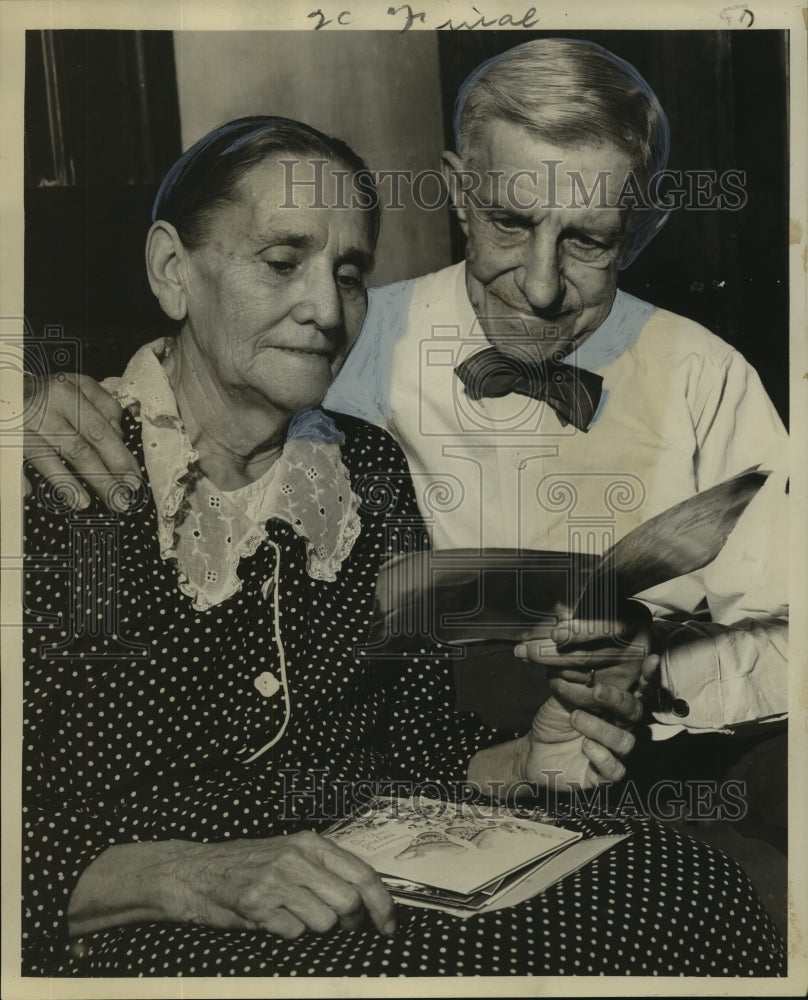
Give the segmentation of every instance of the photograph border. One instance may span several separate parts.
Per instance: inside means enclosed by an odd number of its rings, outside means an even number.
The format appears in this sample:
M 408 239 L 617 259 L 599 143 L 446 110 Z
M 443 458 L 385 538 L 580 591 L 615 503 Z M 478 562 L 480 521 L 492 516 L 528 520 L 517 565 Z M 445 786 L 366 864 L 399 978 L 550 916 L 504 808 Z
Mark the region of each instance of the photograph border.
M 792 596 L 789 746 L 789 974 L 786 978 L 741 980 L 659 977 L 518 977 L 362 979 L 256 979 L 40 980 L 19 975 L 20 905 L 20 828 L 22 719 L 21 630 L 17 625 L 21 604 L 22 436 L 10 432 L 0 437 L 2 568 L 1 610 L 3 810 L 2 867 L 2 996 L 8 1000 L 27 997 L 119 997 L 410 996 L 635 996 L 804 995 L 808 986 L 808 862 L 804 833 L 808 825 L 808 670 L 808 590 L 805 567 L 808 556 L 808 287 L 808 115 L 808 2 L 783 4 L 772 2 L 707 6 L 697 3 L 678 3 L 651 14 L 645 5 L 623 2 L 562 5 L 442 0 L 401 5 L 397 0 L 290 0 L 282 5 L 263 0 L 235 0 L 227 4 L 196 0 L 6 0 L 0 3 L 0 108 L 4 125 L 0 165 L 0 340 L 20 338 L 23 332 L 23 133 L 24 31 L 32 29 L 89 28 L 221 31 L 382 30 L 401 33 L 402 17 L 410 22 L 408 30 L 433 31 L 446 22 L 474 25 L 479 15 L 494 23 L 481 30 L 524 27 L 529 30 L 686 29 L 751 31 L 782 27 L 790 30 L 790 261 L 790 389 L 791 463 L 790 592 Z M 22 411 L 21 375 L 7 359 L 0 366 L 0 418 L 10 430 Z

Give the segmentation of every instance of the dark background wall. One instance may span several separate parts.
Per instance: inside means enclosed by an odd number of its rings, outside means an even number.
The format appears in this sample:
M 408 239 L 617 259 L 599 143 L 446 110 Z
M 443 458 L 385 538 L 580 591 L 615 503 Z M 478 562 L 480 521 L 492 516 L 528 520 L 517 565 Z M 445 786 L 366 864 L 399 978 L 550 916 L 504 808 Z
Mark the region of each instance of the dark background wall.
M 351 58 L 346 58 L 343 37 L 309 32 L 253 33 L 236 40 L 230 34 L 206 33 L 58 31 L 28 33 L 26 53 L 26 193 L 25 304 L 33 342 L 53 325 L 79 344 L 82 368 L 97 377 L 118 373 L 136 346 L 168 329 L 144 282 L 142 248 L 151 202 L 161 175 L 199 129 L 207 105 L 226 108 L 228 115 L 263 110 L 291 114 L 351 140 L 377 170 L 399 165 L 390 150 L 406 150 L 412 162 L 438 166 L 441 121 L 444 145 L 451 145 L 451 111 L 457 88 L 469 71 L 484 59 L 537 35 L 523 32 L 411 33 L 357 33 Z M 746 170 L 748 202 L 741 211 L 675 211 L 662 232 L 622 276 L 621 288 L 697 320 L 740 349 L 757 369 L 784 418 L 788 412 L 788 193 L 786 33 L 769 31 L 709 32 L 608 32 L 545 32 L 595 40 L 635 65 L 655 89 L 670 119 L 673 170 Z M 404 214 L 389 213 L 385 220 L 387 255 L 379 281 L 419 274 L 461 258 L 461 237 L 448 211 L 417 219 L 413 206 Z M 325 80 L 321 93 L 292 86 L 278 91 L 276 63 L 310 65 L 312 55 Z M 243 73 L 229 65 L 237 52 L 243 66 L 251 53 L 266 59 L 267 71 Z M 417 112 L 434 88 L 434 103 L 421 117 L 425 146 L 413 160 L 412 145 L 419 133 Z M 331 47 L 343 44 L 339 57 L 327 62 Z M 361 53 L 375 52 L 366 71 Z
M 169 328 L 147 285 L 144 267 L 144 238 L 149 225 L 151 205 L 161 178 L 181 151 L 180 128 L 172 33 L 158 32 L 62 30 L 26 32 L 25 147 L 25 316 L 35 340 L 54 327 L 71 343 L 65 359 L 78 355 L 82 369 L 97 378 L 122 372 L 122 365 L 137 347 Z M 31 351 L 28 364 L 35 370 L 42 352 Z M 46 363 L 52 363 L 54 350 L 45 350 Z

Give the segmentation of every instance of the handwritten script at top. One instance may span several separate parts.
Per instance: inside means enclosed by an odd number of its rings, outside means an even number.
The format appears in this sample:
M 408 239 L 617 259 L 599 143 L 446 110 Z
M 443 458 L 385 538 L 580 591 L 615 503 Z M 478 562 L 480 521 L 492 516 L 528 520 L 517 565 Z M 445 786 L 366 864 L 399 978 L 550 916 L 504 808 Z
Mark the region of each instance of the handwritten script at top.
M 529 29 L 536 26 L 539 21 L 535 7 L 528 7 L 520 17 L 506 12 L 494 17 L 487 16 L 482 10 L 472 6 L 474 15 L 460 22 L 448 19 L 436 24 L 430 23 L 437 20 L 433 15 L 429 22 L 426 11 L 418 10 L 408 3 L 397 6 L 390 6 L 385 13 L 395 20 L 395 25 L 402 33 L 416 26 L 427 27 L 437 30 L 474 30 L 490 28 L 514 28 Z M 307 17 L 315 22 L 312 26 L 314 30 L 320 30 L 328 26 L 345 27 L 352 25 L 353 19 L 351 10 L 339 10 L 335 9 L 326 11 L 321 8 L 310 12 Z

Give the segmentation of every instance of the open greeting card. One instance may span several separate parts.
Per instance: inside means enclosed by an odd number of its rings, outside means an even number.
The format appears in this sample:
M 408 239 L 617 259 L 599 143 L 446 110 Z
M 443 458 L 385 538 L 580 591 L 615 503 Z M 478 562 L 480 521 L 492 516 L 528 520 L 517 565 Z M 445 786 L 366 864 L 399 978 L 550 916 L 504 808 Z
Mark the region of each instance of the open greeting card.
M 422 798 L 400 798 L 377 795 L 359 813 L 332 826 L 325 835 L 375 868 L 395 899 L 409 905 L 440 909 L 461 917 L 513 905 L 540 892 L 625 838 L 625 834 L 582 841 L 581 834 L 541 821 L 517 817 L 496 808 Z
M 498 549 L 452 549 L 411 553 L 389 560 L 381 569 L 377 589 L 372 645 L 377 652 L 392 653 L 422 646 L 424 639 L 450 644 L 517 640 L 526 628 L 553 627 L 560 609 L 573 609 L 578 618 L 608 618 L 619 602 L 669 580 L 695 571 L 715 560 L 744 510 L 770 474 L 754 468 L 693 496 L 641 524 L 599 557 L 575 552 Z

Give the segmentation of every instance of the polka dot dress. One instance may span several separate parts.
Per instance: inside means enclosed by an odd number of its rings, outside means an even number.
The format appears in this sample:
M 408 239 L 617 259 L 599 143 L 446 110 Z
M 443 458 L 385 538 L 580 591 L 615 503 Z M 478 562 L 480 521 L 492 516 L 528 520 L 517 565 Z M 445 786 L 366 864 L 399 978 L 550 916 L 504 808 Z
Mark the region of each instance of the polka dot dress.
M 462 921 L 437 911 L 397 906 L 398 931 L 391 941 L 370 928 L 348 933 L 305 936 L 291 943 L 263 935 L 175 925 L 157 925 L 116 929 L 96 936 L 90 947 L 94 974 L 125 975 L 127 950 L 137 956 L 136 972 L 145 975 L 198 975 L 329 976 L 632 975 L 717 976 L 742 975 L 773 976 L 780 970 L 779 943 L 759 910 L 750 903 L 750 889 L 732 861 L 652 822 L 593 823 L 598 833 L 630 828 L 632 837 L 542 895 L 518 906 Z
M 176 586 L 176 564 L 159 559 L 151 497 L 145 492 L 125 515 L 111 516 L 99 505 L 67 516 L 62 498 L 38 483 L 26 513 L 26 618 L 24 789 L 23 975 L 33 976 L 424 976 L 624 974 L 714 976 L 783 974 L 783 944 L 740 868 L 724 855 L 649 820 L 568 820 L 588 836 L 630 830 L 629 838 L 539 897 L 515 907 L 463 921 L 436 911 L 397 906 L 398 931 L 392 940 L 368 927 L 287 941 L 264 932 L 224 930 L 196 924 L 144 923 L 113 928 L 84 937 L 81 957 L 69 946 L 65 916 L 72 891 L 84 869 L 110 845 L 153 840 L 217 841 L 275 836 L 327 825 L 346 808 L 341 783 L 386 777 L 444 781 L 463 778 L 474 751 L 511 735 L 487 731 L 472 715 L 455 713 L 449 663 L 433 658 L 375 662 L 362 652 L 372 614 L 375 577 L 382 557 L 423 544 L 423 533 L 401 453 L 384 433 L 343 416 L 335 419 L 347 437 L 342 455 L 361 503 L 362 534 L 333 584 L 308 577 L 304 543 L 285 522 L 269 521 L 267 542 L 238 566 L 243 589 L 222 605 L 198 612 Z M 130 447 L 140 450 L 139 427 L 127 414 L 124 424 Z

